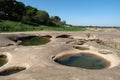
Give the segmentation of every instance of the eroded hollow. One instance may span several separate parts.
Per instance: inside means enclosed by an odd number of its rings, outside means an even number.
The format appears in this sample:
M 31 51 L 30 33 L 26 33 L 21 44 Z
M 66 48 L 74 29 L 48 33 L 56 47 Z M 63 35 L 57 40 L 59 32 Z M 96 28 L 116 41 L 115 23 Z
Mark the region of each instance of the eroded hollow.
M 74 55 L 68 54 L 70 55 L 65 55 L 55 58 L 54 57 L 54 61 L 58 63 L 66 66 L 75 67 L 83 68 L 88 69 L 101 69 L 108 68 L 110 66 L 110 62 L 103 58 L 99 56 L 89 53 L 79 53 L 81 54 Z
M 55 38 L 70 38 L 71 36 L 72 35 L 63 34 L 65 35 L 60 35 Z
M 29 46 L 36 45 L 42 45 L 47 43 L 50 42 L 50 37 L 48 37 L 42 36 L 44 37 L 40 36 L 33 36 L 29 37 L 19 38 L 18 42 L 19 40 L 19 45 Z
M 0 56 L 0 67 L 4 65 L 8 62 L 7 56 L 2 54 Z
M 81 50 L 91 50 L 87 47 L 79 46 L 73 46 L 73 48 Z
M 5 76 L 17 73 L 26 69 L 26 67 L 25 67 L 13 66 L 15 67 L 10 67 L 1 71 L 0 72 L 0 76 Z

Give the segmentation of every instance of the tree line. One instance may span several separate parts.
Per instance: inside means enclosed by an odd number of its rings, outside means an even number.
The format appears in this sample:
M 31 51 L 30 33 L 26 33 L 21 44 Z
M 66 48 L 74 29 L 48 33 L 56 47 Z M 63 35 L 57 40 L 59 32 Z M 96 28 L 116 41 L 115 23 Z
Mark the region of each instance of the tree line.
M 66 23 L 66 21 L 61 21 L 61 18 L 58 16 L 52 16 L 52 17 L 48 14 L 49 13 L 43 10 L 38 10 L 37 8 L 30 6 L 24 6 L 26 5 L 22 2 L 21 2 L 14 0 L 0 0 L 0 20 L 9 20 L 21 22 L 27 24 L 34 25 L 38 26 L 36 25 L 43 25 L 54 26 L 58 26 L 65 25 Z

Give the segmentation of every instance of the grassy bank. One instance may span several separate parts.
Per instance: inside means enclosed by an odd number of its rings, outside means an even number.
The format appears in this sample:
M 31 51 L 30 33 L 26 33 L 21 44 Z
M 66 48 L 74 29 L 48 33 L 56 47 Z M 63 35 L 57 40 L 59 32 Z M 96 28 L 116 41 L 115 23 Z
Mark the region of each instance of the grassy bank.
M 77 27 L 69 26 L 71 27 L 67 26 L 58 27 L 54 26 L 43 26 L 45 25 L 36 26 L 25 24 L 20 22 L 6 21 L 0 21 L 0 32 L 13 32 L 26 31 L 83 31 L 86 29 L 82 27 Z

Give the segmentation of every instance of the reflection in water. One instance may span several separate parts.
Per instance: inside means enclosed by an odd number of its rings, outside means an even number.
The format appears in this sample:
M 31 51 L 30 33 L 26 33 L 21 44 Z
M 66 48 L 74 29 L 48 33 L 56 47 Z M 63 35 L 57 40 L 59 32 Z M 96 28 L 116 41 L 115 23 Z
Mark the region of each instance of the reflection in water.
M 73 67 L 77 67 L 89 69 L 102 69 L 108 67 L 110 64 L 111 63 L 106 60 L 98 56 L 91 54 L 83 54 L 85 53 L 75 56 L 70 56 L 65 58 L 67 59 L 63 58 L 65 59 L 58 58 L 54 60 L 60 64 Z
M 7 61 L 7 56 L 3 55 L 0 55 L 0 67 L 7 63 L 8 59 Z
M 22 38 L 21 41 L 23 41 L 19 44 L 22 45 L 26 46 L 35 45 L 40 45 L 48 43 L 50 40 L 50 38 L 44 37 L 33 37 L 31 38 Z

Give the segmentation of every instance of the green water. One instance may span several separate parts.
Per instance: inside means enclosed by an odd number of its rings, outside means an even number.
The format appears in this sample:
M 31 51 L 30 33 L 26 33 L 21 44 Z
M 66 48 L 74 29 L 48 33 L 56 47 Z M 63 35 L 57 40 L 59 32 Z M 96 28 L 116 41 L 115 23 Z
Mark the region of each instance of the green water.
M 0 55 L 0 67 L 6 64 L 7 63 L 7 59 L 5 58 L 8 58 L 4 55 Z
M 6 64 L 7 62 L 8 61 L 2 60 L 0 60 L 0 67 Z
M 101 69 L 105 68 L 109 66 L 109 62 L 103 59 L 102 58 L 92 54 L 82 54 L 77 56 L 73 56 L 67 57 L 67 58 L 62 60 L 61 57 L 59 60 L 59 58 L 55 60 L 57 63 L 68 66 L 75 67 L 83 68 L 88 69 Z
M 49 38 L 43 37 L 35 37 L 31 38 L 26 38 L 22 39 L 22 41 L 20 45 L 28 46 L 37 45 L 42 45 L 47 43 L 51 40 Z

